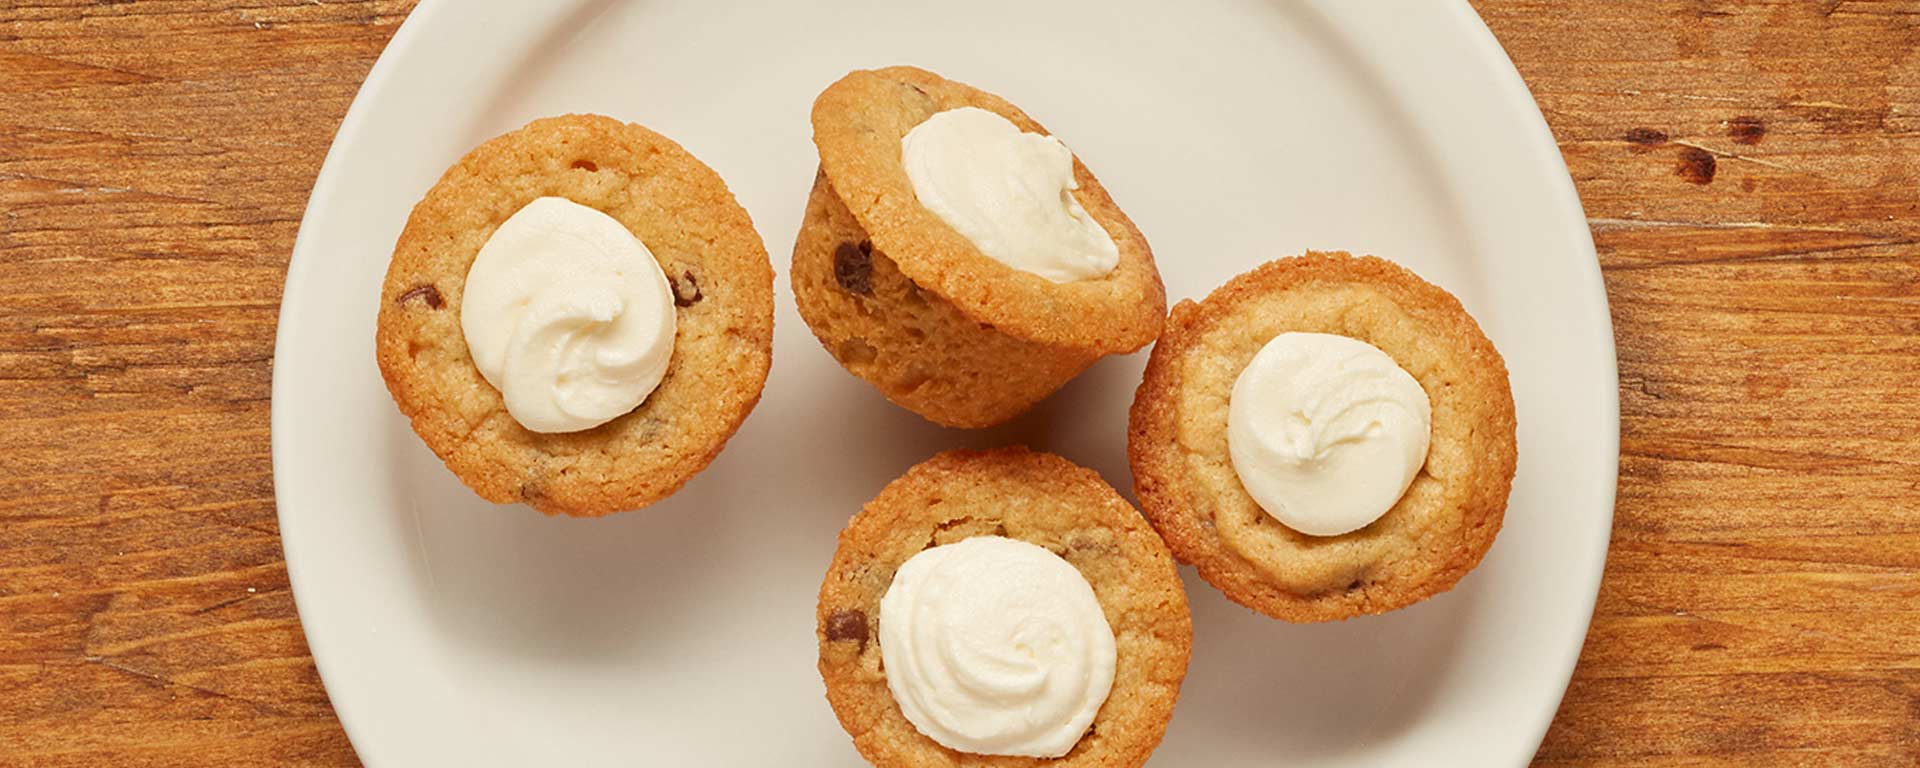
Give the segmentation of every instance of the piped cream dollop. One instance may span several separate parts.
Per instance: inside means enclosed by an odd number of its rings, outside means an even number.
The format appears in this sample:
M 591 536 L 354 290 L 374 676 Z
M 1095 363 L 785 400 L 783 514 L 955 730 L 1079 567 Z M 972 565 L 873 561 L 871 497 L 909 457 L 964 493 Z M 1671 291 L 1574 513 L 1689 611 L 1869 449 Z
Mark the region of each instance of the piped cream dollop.
M 880 605 L 879 637 L 888 686 L 906 718 L 922 733 L 949 749 L 984 755 L 1058 757 L 1070 751 L 1086 731 L 1111 690 L 1116 664 L 1115 638 L 1091 586 L 1071 564 L 1042 547 L 1009 538 L 984 536 L 926 549 L 900 566 Z
M 474 362 L 486 380 L 501 392 L 510 415 L 525 428 L 542 434 L 587 430 L 634 410 L 660 385 L 671 359 L 675 332 L 675 307 L 669 281 L 649 250 L 624 225 L 601 211 L 558 197 L 541 197 L 523 207 L 506 220 L 483 245 L 467 275 L 461 307 L 462 330 Z
M 996 113 L 973 106 L 938 112 L 912 129 L 902 140 L 902 162 L 919 202 L 988 256 L 1004 264 L 1058 283 L 1100 278 L 1112 272 L 1119 262 L 1118 248 L 1109 234 L 1074 198 L 1073 154 L 1055 137 L 1025 132 Z
M 1425 464 L 1430 438 L 1431 405 L 1422 386 L 1387 354 L 1365 342 L 1344 336 L 1315 333 L 1283 333 L 1269 341 L 1243 370 L 1233 386 L 1228 415 L 1229 449 L 1235 472 L 1250 495 L 1269 514 L 1289 528 L 1312 536 L 1334 536 L 1357 530 L 1377 520 L 1396 504 Z

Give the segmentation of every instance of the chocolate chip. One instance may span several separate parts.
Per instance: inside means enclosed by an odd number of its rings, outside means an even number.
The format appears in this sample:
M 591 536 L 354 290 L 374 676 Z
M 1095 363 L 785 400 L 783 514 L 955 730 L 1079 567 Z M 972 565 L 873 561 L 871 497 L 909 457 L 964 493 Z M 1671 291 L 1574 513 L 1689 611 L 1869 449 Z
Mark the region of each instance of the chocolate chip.
M 1349 584 L 1346 588 L 1346 591 L 1351 592 L 1362 589 L 1365 585 L 1364 580 L 1356 579 Z
M 1728 136 L 1737 143 L 1748 145 L 1758 144 L 1765 137 L 1767 130 L 1764 122 L 1759 118 L 1752 116 L 1739 116 L 1728 121 Z
M 857 295 L 868 296 L 873 295 L 872 276 L 871 241 L 863 241 L 858 245 L 848 242 L 842 242 L 836 249 L 834 257 L 834 274 L 837 282 L 843 290 Z
M 435 285 L 431 284 L 421 284 L 410 289 L 399 296 L 396 300 L 396 304 L 404 304 L 416 298 L 422 299 L 429 308 L 436 310 L 444 308 L 445 301 Z
M 597 172 L 598 168 L 597 164 L 590 160 L 582 159 L 574 161 L 570 166 L 574 169 L 583 170 L 589 172 Z
M 831 642 L 850 641 L 858 642 L 863 649 L 869 637 L 867 618 L 863 612 L 856 610 L 843 610 L 832 613 L 827 619 L 825 631 L 826 639 Z
M 692 306 L 702 300 L 703 296 L 694 275 L 689 271 L 685 271 L 679 279 L 671 281 L 675 298 L 674 302 L 676 306 L 683 308 Z
M 1623 137 L 1625 141 L 1642 146 L 1654 146 L 1666 143 L 1669 139 L 1668 134 L 1655 129 L 1640 127 L 1628 130 Z

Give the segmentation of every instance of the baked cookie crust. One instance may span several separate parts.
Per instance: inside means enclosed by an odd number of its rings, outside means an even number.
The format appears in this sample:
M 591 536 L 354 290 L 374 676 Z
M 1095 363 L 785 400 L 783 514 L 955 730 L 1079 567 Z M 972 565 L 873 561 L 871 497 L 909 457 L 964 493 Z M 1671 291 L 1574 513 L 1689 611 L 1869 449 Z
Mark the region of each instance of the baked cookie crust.
M 992 110 L 1025 131 L 1047 133 L 1038 123 L 999 97 L 919 69 L 894 67 L 851 73 L 828 88 L 815 102 L 811 118 L 821 162 L 793 254 L 792 284 L 802 316 L 822 343 L 843 365 L 901 405 L 945 426 L 982 427 L 1007 421 L 1057 389 L 1101 356 L 1136 351 L 1156 337 L 1165 317 L 1164 291 L 1148 243 L 1076 156 L 1077 199 L 1115 241 L 1121 258 L 1107 277 L 1059 284 L 1005 265 L 979 252 L 967 239 L 921 205 L 901 162 L 901 137 L 936 112 L 968 106 Z
M 758 401 L 770 366 L 772 335 L 772 271 L 766 251 L 748 216 L 717 174 L 669 139 L 638 125 L 592 114 L 544 118 L 478 146 L 450 168 L 414 208 L 395 248 L 381 291 L 376 340 L 378 366 L 394 400 L 417 434 L 475 494 L 498 503 L 524 502 L 547 514 L 597 516 L 645 506 L 665 498 L 711 462 Z M 482 245 L 509 216 L 542 196 L 558 196 L 605 212 L 631 230 L 651 251 L 672 283 L 677 311 L 673 354 L 667 373 L 655 391 L 635 410 L 591 430 L 557 434 L 534 433 L 520 426 L 507 412 L 501 394 L 485 381 L 470 357 L 459 317 L 466 276 Z
M 1297 622 L 1328 621 L 1395 610 L 1447 590 L 1481 561 L 1501 525 L 1516 463 L 1514 406 L 1504 360 L 1455 297 L 1390 261 L 1335 252 L 1280 259 L 1238 276 L 1200 302 L 1177 304 L 1151 357 L 1130 413 L 1129 457 L 1143 511 L 1180 560 L 1194 564 L 1202 577 L 1236 602 L 1274 618 Z M 1425 466 L 1396 505 L 1371 525 L 1341 536 L 1307 537 L 1274 520 L 1248 495 L 1235 472 L 1228 449 L 1227 415 L 1233 383 L 1252 357 L 1274 336 L 1290 331 L 1338 334 L 1367 342 L 1387 353 L 1420 383 L 1432 405 L 1431 442 Z
M 1142 765 L 1162 738 L 1184 678 L 1191 647 L 1191 622 L 1184 590 L 1164 544 L 1134 509 L 1095 473 L 1054 455 L 1018 448 L 989 451 L 951 451 L 934 456 L 891 483 L 846 526 L 821 589 L 816 619 L 820 670 L 834 711 L 863 756 L 880 768 L 1132 767 Z M 1055 759 L 967 754 L 947 749 L 917 731 L 901 712 L 888 687 L 879 644 L 879 604 L 900 564 L 925 549 L 980 535 L 998 535 L 1030 542 L 1057 553 L 1080 571 L 1093 588 L 1116 638 L 1117 662 L 1113 688 L 1089 730 L 1068 754 Z

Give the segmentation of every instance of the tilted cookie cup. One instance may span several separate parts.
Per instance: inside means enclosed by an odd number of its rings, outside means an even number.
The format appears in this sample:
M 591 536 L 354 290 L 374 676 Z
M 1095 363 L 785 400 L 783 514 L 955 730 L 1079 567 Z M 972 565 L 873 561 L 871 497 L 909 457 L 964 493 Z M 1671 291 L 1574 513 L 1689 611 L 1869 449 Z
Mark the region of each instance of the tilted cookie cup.
M 1046 131 L 1013 105 L 991 94 L 909 67 L 853 72 L 821 93 L 811 113 L 820 165 L 794 251 L 791 279 L 800 313 L 826 349 L 851 372 L 874 385 L 892 401 L 938 424 L 959 427 L 989 427 L 1019 415 L 1103 356 L 1137 350 L 1157 336 L 1165 314 L 1164 291 L 1147 242 L 1084 165 L 1075 158 L 1076 199 L 1115 241 L 1121 257 L 1115 271 L 1101 278 L 1058 284 L 993 260 L 919 203 L 901 161 L 901 138 L 936 112 L 968 106 L 991 110 L 1028 132 Z
M 986 768 L 1129 768 L 1142 765 L 1164 736 L 1191 653 L 1191 620 L 1183 586 L 1164 544 L 1133 508 L 1095 473 L 1054 455 L 1009 447 L 991 451 L 948 451 L 919 464 L 884 488 L 844 529 L 822 586 L 816 615 L 820 670 L 835 714 L 863 756 L 880 768 L 939 766 Z M 1065 756 L 1050 759 L 967 754 L 945 748 L 917 730 L 901 711 L 889 688 L 880 649 L 880 603 L 900 565 L 923 550 L 977 536 L 1002 536 L 1032 543 L 1054 552 L 1079 571 L 1097 596 L 1116 640 L 1116 668 L 1112 689 L 1087 732 Z
M 716 173 L 671 141 L 645 128 L 594 115 L 544 118 L 484 143 L 457 162 L 414 208 L 395 249 L 382 289 L 376 344 L 379 367 L 395 402 L 424 442 L 480 497 L 499 503 L 524 502 L 548 514 L 595 516 L 646 506 L 670 495 L 711 462 L 758 401 L 771 362 L 773 270 L 752 222 Z M 506 218 L 537 198 L 554 195 L 602 211 L 620 222 L 648 247 L 672 284 L 677 311 L 672 360 L 659 386 L 633 411 L 587 431 L 550 434 L 530 432 L 511 417 L 499 393 L 475 367 L 459 320 L 466 277 L 481 247 Z
M 1384 259 L 1335 253 L 1311 253 L 1263 265 L 1228 282 L 1202 301 L 1177 304 L 1152 355 L 1130 412 L 1129 455 L 1142 510 L 1178 557 L 1231 599 L 1268 616 L 1294 622 L 1328 621 L 1395 610 L 1449 589 L 1480 562 L 1500 529 L 1516 463 L 1514 407 L 1504 360 L 1455 297 Z M 1431 440 L 1426 463 L 1404 495 L 1379 520 L 1350 534 L 1322 537 L 1304 535 L 1276 521 L 1244 490 L 1229 455 L 1227 415 L 1233 383 L 1251 358 L 1274 336 L 1290 331 L 1338 334 L 1369 343 L 1389 355 L 1421 384 L 1432 406 Z

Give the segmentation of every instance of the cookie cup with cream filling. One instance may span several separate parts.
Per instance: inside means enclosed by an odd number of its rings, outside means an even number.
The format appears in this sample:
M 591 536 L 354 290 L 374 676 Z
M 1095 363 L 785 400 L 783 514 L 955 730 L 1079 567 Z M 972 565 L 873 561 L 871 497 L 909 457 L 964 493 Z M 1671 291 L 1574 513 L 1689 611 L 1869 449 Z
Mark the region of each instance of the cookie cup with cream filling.
M 953 451 L 934 456 L 891 483 L 845 527 L 820 592 L 817 614 L 819 665 L 831 706 L 863 757 L 882 768 L 933 766 L 987 768 L 1054 766 L 1118 768 L 1142 765 L 1162 738 L 1188 665 L 1192 625 L 1182 586 L 1165 546 L 1138 513 L 1095 473 L 1053 455 L 1011 448 L 985 452 Z
M 668 496 L 711 462 L 758 401 L 770 366 L 772 333 L 772 269 L 752 222 L 717 174 L 674 142 L 644 127 L 594 115 L 569 115 L 536 121 L 478 146 L 450 168 L 415 207 L 396 245 L 381 291 L 376 337 L 378 365 L 392 397 L 419 437 L 477 495 L 498 503 L 523 502 L 547 514 L 595 516 L 647 506 Z
M 1147 242 L 1086 167 L 1021 110 L 997 96 L 913 67 L 853 72 L 826 89 L 814 103 L 812 122 L 820 163 L 795 245 L 790 278 L 800 313 L 818 339 L 843 367 L 873 385 L 890 400 L 940 425 L 973 428 L 999 424 L 1021 414 L 1103 356 L 1136 351 L 1156 337 L 1165 315 L 1165 294 Z M 1099 255 L 1073 255 L 1083 235 Z M 1030 197 L 1020 183 L 1053 184 Z M 987 163 L 988 157 L 1006 158 L 1011 168 Z M 963 178 L 975 168 L 987 178 Z
M 1263 265 L 1230 281 L 1202 301 L 1177 304 L 1153 352 L 1130 413 L 1129 457 L 1142 510 L 1177 556 L 1232 600 L 1274 618 L 1297 622 L 1325 621 L 1392 611 L 1449 589 L 1480 562 L 1501 526 L 1516 462 L 1514 407 L 1504 360 L 1456 298 L 1398 265 L 1376 258 L 1336 253 L 1312 253 Z M 1350 360 L 1298 361 L 1254 381 L 1279 393 L 1252 391 L 1239 383 L 1263 352 L 1290 334 L 1348 339 L 1362 343 L 1319 348 L 1369 347 L 1409 378 L 1410 397 L 1400 398 L 1384 371 L 1342 369 Z M 1248 423 L 1234 412 L 1262 413 L 1239 399 L 1292 394 L 1299 401 L 1266 408 L 1268 423 Z M 1354 499 L 1378 500 L 1371 514 L 1352 520 Z M 1419 424 L 1425 434 L 1406 435 L 1408 422 Z M 1319 382 L 1301 382 L 1315 370 L 1326 372 Z M 1407 438 L 1399 445 L 1373 445 L 1398 436 Z M 1342 387 L 1369 387 L 1360 395 Z

